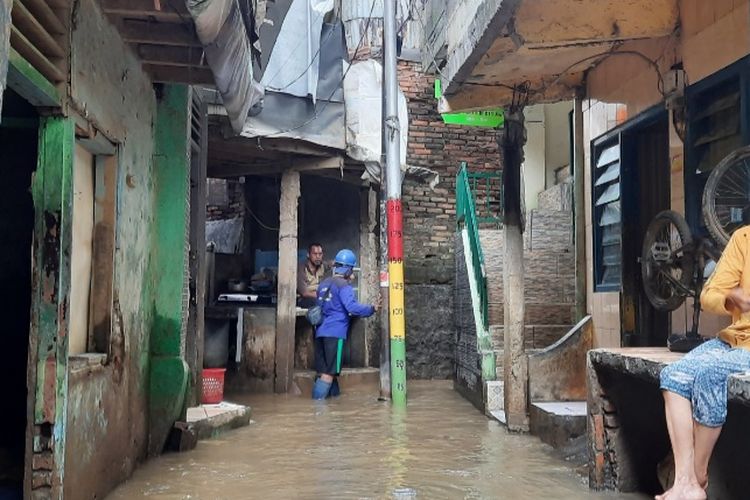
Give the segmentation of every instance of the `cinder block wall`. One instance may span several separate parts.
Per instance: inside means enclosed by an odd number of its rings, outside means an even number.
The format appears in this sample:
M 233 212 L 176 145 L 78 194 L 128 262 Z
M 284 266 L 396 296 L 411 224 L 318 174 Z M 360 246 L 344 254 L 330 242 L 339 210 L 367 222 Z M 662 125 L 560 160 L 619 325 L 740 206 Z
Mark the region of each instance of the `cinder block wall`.
M 452 378 L 454 374 L 455 343 L 453 287 L 455 271 L 454 263 L 455 203 L 455 178 L 461 161 L 466 161 L 472 171 L 501 171 L 501 154 L 497 146 L 495 130 L 445 125 L 437 111 L 437 102 L 434 96 L 434 75 L 423 75 L 420 63 L 401 61 L 398 66 L 400 87 L 407 99 L 410 123 L 407 156 L 407 164 L 433 169 L 439 173 L 440 181 L 434 189 L 408 182 L 403 187 L 405 272 L 407 312 L 407 373 L 410 378 Z

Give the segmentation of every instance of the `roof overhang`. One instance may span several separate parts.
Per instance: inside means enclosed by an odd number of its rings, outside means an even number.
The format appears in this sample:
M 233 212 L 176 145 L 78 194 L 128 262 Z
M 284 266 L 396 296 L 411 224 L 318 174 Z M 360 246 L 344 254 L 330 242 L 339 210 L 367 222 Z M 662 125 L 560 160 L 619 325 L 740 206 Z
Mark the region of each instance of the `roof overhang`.
M 573 97 L 583 82 L 586 71 L 608 57 L 628 41 L 665 37 L 675 32 L 679 19 L 677 0 L 485 0 L 479 4 L 469 25 L 458 26 L 461 16 L 454 16 L 455 21 L 445 28 L 449 31 L 446 61 L 441 71 L 444 94 L 439 106 L 441 112 L 477 110 L 511 104 L 518 88 L 529 88 L 529 103 L 555 102 Z
M 263 91 L 253 79 L 250 41 L 244 17 L 250 16 L 251 12 L 243 10 L 237 0 L 101 0 L 101 7 L 119 31 L 124 41 L 131 46 L 154 82 L 178 83 L 217 87 L 235 133 L 241 131 L 251 107 L 262 99 Z

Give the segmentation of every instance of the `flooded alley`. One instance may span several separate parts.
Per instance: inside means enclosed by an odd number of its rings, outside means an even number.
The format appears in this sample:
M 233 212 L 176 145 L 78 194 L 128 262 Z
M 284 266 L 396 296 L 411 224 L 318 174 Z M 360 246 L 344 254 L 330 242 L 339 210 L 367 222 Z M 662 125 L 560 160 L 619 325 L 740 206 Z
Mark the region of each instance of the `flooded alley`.
M 389 405 L 377 401 L 374 390 L 361 388 L 326 403 L 316 404 L 305 397 L 258 395 L 243 401 L 253 407 L 253 420 L 249 426 L 200 443 L 195 450 L 182 454 L 167 454 L 149 462 L 135 472 L 134 477 L 110 495 L 114 499 L 155 498 L 161 499 L 320 498 L 497 498 L 534 499 L 641 498 L 633 495 L 598 494 L 590 491 L 580 476 L 535 437 L 509 434 L 500 424 L 485 417 L 452 389 L 450 381 L 410 382 L 409 405 L 405 413 L 394 412 Z

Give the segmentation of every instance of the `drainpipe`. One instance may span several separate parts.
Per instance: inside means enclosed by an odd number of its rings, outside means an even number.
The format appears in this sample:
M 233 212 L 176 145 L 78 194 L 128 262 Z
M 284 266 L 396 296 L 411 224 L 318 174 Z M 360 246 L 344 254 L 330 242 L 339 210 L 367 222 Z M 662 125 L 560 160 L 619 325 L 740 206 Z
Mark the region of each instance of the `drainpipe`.
M 385 123 L 386 137 L 387 200 L 388 244 L 389 299 L 391 363 L 391 377 L 392 399 L 394 406 L 401 407 L 406 405 L 405 315 L 403 253 L 403 216 L 401 198 L 400 141 L 400 126 L 398 116 L 398 89 L 396 47 L 396 0 L 384 0 L 384 70 L 386 109 L 386 119 Z
M 586 301 L 587 297 L 586 282 L 586 254 L 585 231 L 584 168 L 584 145 L 583 112 L 582 108 L 583 98 L 580 94 L 575 98 L 573 118 L 574 136 L 573 146 L 574 150 L 573 159 L 573 168 L 574 190 L 573 194 L 574 208 L 574 225 L 576 262 L 575 266 L 576 272 L 576 321 L 581 320 L 586 314 Z

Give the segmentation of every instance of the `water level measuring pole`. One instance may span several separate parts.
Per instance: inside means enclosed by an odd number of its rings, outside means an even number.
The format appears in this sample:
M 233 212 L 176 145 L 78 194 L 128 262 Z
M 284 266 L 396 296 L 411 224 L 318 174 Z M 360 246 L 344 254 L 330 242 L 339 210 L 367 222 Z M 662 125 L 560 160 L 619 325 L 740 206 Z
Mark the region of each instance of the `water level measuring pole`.
M 403 233 L 403 215 L 401 197 L 402 176 L 400 166 L 400 127 L 398 115 L 398 88 L 396 44 L 396 0 L 384 0 L 384 72 L 386 117 L 385 122 L 386 144 L 386 164 L 387 200 L 386 204 L 387 220 L 389 295 L 389 317 L 391 364 L 391 397 L 394 406 L 406 406 L 406 372 L 404 278 Z

